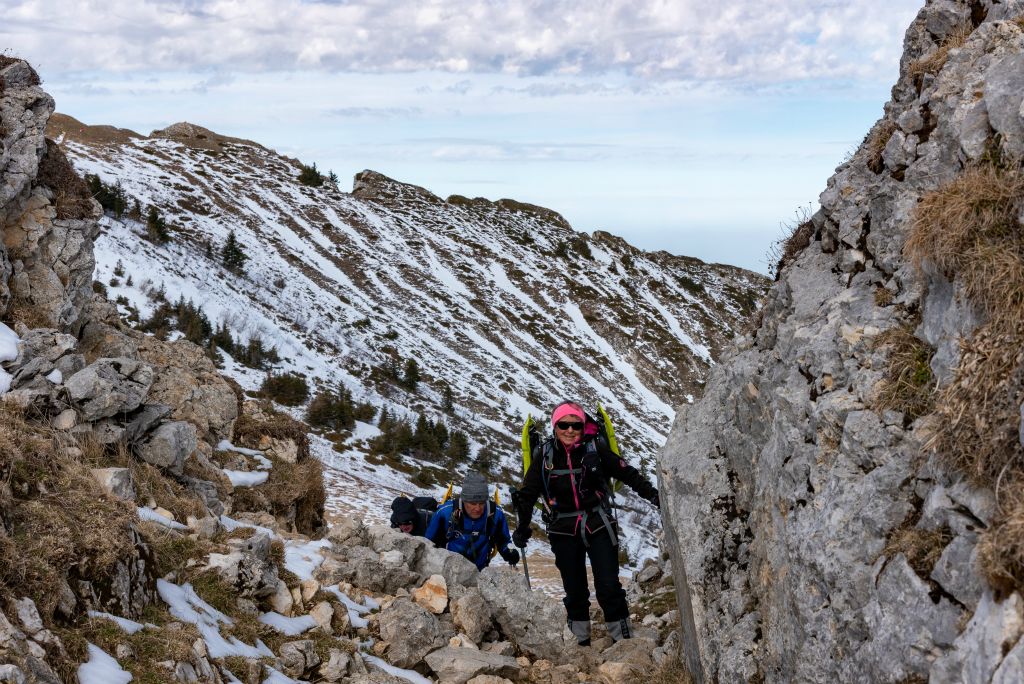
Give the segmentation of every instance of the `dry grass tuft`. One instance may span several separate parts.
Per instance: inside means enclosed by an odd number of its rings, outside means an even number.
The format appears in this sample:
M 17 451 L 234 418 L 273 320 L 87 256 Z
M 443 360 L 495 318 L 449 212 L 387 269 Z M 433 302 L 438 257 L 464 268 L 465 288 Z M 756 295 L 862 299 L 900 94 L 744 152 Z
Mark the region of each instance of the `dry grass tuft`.
M 647 672 L 631 676 L 627 684 L 692 684 L 693 679 L 688 669 L 678 659 L 670 658 L 665 661 L 653 672 Z
M 955 380 L 942 391 L 937 403 L 937 428 L 926 446 L 947 455 L 952 462 L 981 484 L 995 485 L 1011 466 L 1019 474 L 1024 474 L 1024 453 L 1017 437 L 1019 407 L 1024 396 L 1024 230 L 1017 218 L 1024 202 L 1024 175 L 1017 164 L 987 164 L 968 168 L 961 177 L 922 198 L 916 212 L 905 251 L 919 267 L 928 261 L 961 284 L 973 303 L 989 320 L 963 348 Z
M 884 287 L 880 286 L 876 288 L 874 295 L 874 299 L 877 306 L 882 307 L 886 307 L 891 305 L 895 299 L 895 295 L 889 290 Z
M 312 457 L 293 464 L 271 457 L 273 465 L 266 483 L 256 487 L 236 488 L 233 500 L 233 510 L 252 511 L 269 510 L 280 520 L 294 525 L 295 531 L 309 535 L 321 534 L 324 523 L 323 515 L 326 496 L 324 487 L 322 463 Z
M 876 400 L 875 408 L 879 411 L 896 410 L 913 419 L 923 416 L 931 410 L 935 388 L 930 363 L 934 352 L 926 343 L 914 336 L 912 331 L 916 326 L 912 323 L 904 326 L 887 330 L 877 337 L 875 347 L 890 347 L 886 380 Z
M 919 267 L 932 263 L 963 287 L 973 306 L 984 315 L 985 324 L 961 346 L 961 359 L 953 381 L 937 395 L 931 433 L 924 447 L 942 455 L 950 465 L 967 474 L 976 484 L 994 489 L 999 508 L 990 528 L 982 534 L 980 544 L 982 569 L 996 589 L 1024 588 L 1024 504 L 1020 493 L 1024 487 L 1024 449 L 1020 442 L 1020 407 L 1024 401 L 1024 226 L 1017 220 L 1024 205 L 1024 174 L 1019 163 L 1000 156 L 997 141 L 984 163 L 966 169 L 961 177 L 923 197 L 917 208 L 905 251 Z
M 99 618 L 91 618 L 72 629 L 60 629 L 59 634 L 67 650 L 67 657 L 57 668 L 65 681 L 78 682 L 76 672 L 78 664 L 87 660 L 87 643 L 92 643 L 113 655 L 118 644 L 125 644 L 131 647 L 136 657 L 120 661 L 121 666 L 132 673 L 134 677 L 132 681 L 141 684 L 163 684 L 173 680 L 173 673 L 158 664 L 169 660 L 177 662 L 192 660 L 192 644 L 202 637 L 194 625 L 181 623 L 174 620 L 164 605 L 150 605 L 145 612 L 142 621 L 160 626 L 159 630 L 145 629 L 129 636 L 111 620 Z
M 901 528 L 895 531 L 889 539 L 884 551 L 885 555 L 894 556 L 899 553 L 903 553 L 912 569 L 923 579 L 927 580 L 945 548 L 952 539 L 952 532 L 947 528 L 942 528 L 935 530 L 926 530 L 911 526 Z
M 807 216 L 807 212 L 802 210 L 798 214 L 798 219 L 792 224 L 783 224 L 783 236 L 769 248 L 768 258 L 770 274 L 774 279 L 778 280 L 784 268 L 794 261 L 801 252 L 809 246 L 814 237 L 816 230 L 813 224 Z
M 184 522 L 189 516 L 201 518 L 208 514 L 206 506 L 198 496 L 164 474 L 155 466 L 133 458 L 129 466 L 139 501 L 145 503 L 152 501 L 158 506 L 172 512 L 176 520 Z
M 237 420 L 234 427 L 234 435 L 237 444 L 243 444 L 251 448 L 259 448 L 260 438 L 265 437 L 278 440 L 293 440 L 298 448 L 298 459 L 302 460 L 309 457 L 309 446 L 307 430 L 305 425 L 285 414 L 277 413 L 267 420 L 260 420 L 248 415 L 241 415 Z
M 0 514 L 7 530 L 0 529 L 0 586 L 17 596 L 30 596 L 45 617 L 51 615 L 58 594 L 53 588 L 70 575 L 95 579 L 108 579 L 118 561 L 129 558 L 134 550 L 129 531 L 135 519 L 135 510 L 124 502 L 108 498 L 92 476 L 88 466 L 69 455 L 59 433 L 27 422 L 21 412 L 0 401 Z
M 43 308 L 34 304 L 26 298 L 16 295 L 11 301 L 7 312 L 4 317 L 9 323 L 20 322 L 30 329 L 55 327 L 55 322 Z
M 974 28 L 970 22 L 964 22 L 951 31 L 934 51 L 916 60 L 907 66 L 907 71 L 910 76 L 916 79 L 926 74 L 937 74 L 946 63 L 950 50 L 962 47 L 972 32 Z
M 57 219 L 80 219 L 92 217 L 93 212 L 93 202 L 91 193 L 83 179 L 79 176 L 59 146 L 51 140 L 46 139 L 47 151 L 39 166 L 38 183 L 50 188 L 54 194 L 54 202 Z
M 1018 486 L 1007 489 L 1000 498 L 1000 512 L 980 539 L 978 547 L 979 564 L 991 586 L 1003 595 L 1007 595 L 1020 586 L 1024 577 L 1024 488 Z
M 869 169 L 876 174 L 880 174 L 884 167 L 882 155 L 885 147 L 898 127 L 895 121 L 884 117 L 876 123 L 869 132 L 864 142 L 867 149 L 867 159 L 866 163 Z

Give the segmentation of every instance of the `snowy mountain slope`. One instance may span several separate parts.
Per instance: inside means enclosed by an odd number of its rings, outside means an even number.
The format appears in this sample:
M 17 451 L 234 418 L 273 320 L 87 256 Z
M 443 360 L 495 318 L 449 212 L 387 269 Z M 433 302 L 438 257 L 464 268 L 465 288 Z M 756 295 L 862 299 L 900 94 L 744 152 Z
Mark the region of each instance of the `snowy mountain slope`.
M 419 187 L 397 182 L 369 170 L 357 175 L 352 193 L 342 192 L 329 182 L 315 189 L 298 183 L 300 164 L 252 142 L 226 138 L 189 124 L 178 124 L 147 137 L 108 127 L 87 127 L 67 116 L 53 115 L 47 134 L 59 138 L 78 170 L 120 185 L 144 207 L 155 206 L 171 228 L 172 241 L 161 246 L 146 240 L 142 222 L 108 217 L 96 246 L 97 280 L 110 283 L 119 260 L 126 275 L 109 288 L 109 298 L 124 297 L 146 317 L 155 307 L 147 292 L 161 290 L 171 302 L 181 297 L 200 305 L 211 321 L 227 323 L 236 338 L 258 337 L 281 354 L 279 368 L 305 374 L 313 383 L 348 386 L 356 399 L 387 407 L 392 415 L 440 417 L 469 436 L 474 452 L 486 450 L 507 474 L 519 472 L 518 431 L 526 414 L 543 415 L 561 398 L 577 398 L 592 406 L 601 401 L 611 414 L 631 462 L 648 467 L 670 428 L 676 405 L 698 394 L 712 360 L 754 306 L 766 283 L 761 276 L 739 269 L 666 254 L 641 252 L 609 233 L 577 234 L 556 212 L 511 201 L 472 200 L 456 196 L 443 200 Z M 380 369 L 415 358 L 423 378 L 413 393 L 388 380 Z M 218 253 L 232 230 L 249 258 L 240 275 L 224 270 Z M 225 371 L 249 390 L 258 386 L 264 375 L 226 358 Z M 444 384 L 451 388 L 454 411 L 446 416 L 442 410 Z

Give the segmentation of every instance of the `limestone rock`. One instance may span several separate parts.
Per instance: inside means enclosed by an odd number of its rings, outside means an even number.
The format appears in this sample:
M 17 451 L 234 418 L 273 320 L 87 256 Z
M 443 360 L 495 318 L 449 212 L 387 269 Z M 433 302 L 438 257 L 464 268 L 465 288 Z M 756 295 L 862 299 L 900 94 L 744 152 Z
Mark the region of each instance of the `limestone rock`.
M 514 658 L 472 649 L 445 647 L 427 654 L 425 661 L 442 682 L 454 684 L 463 684 L 479 674 L 487 674 L 510 678 L 517 678 L 522 669 Z
M 347 675 L 352 659 L 350 655 L 345 651 L 338 649 L 330 649 L 327 663 L 322 664 L 319 670 L 319 675 L 322 680 L 328 682 L 338 682 L 343 680 Z
M 985 682 L 990 680 L 1004 658 L 1013 648 L 1024 633 L 1024 601 L 1016 592 L 1000 603 L 996 602 L 991 592 L 986 590 L 974 615 L 964 631 L 956 640 L 952 650 L 934 663 L 929 674 L 931 681 L 944 681 Z
M 65 384 L 72 400 L 78 403 L 84 420 L 91 421 L 132 411 L 140 405 L 145 398 L 153 381 L 154 374 L 151 365 L 124 357 L 100 359 L 67 379 Z
M 439 575 L 431 575 L 424 584 L 412 592 L 413 600 L 420 605 L 436 615 L 443 613 L 447 607 L 448 603 L 448 594 L 447 585 L 443 576 Z
M 172 408 L 171 417 L 175 420 L 188 422 L 195 426 L 199 434 L 213 444 L 231 437 L 231 431 L 238 414 L 238 407 L 234 393 L 201 348 L 186 340 L 179 340 L 172 343 L 162 342 L 151 337 L 142 337 L 138 343 L 139 357 L 161 369 L 153 384 L 149 394 L 149 402 L 167 405 Z
M 463 595 L 451 602 L 451 612 L 455 626 L 460 629 L 475 643 L 479 643 L 490 630 L 493 624 L 493 620 L 489 606 L 478 589 L 470 588 Z
M 316 652 L 315 645 L 312 640 L 300 640 L 281 644 L 279 656 L 283 667 L 284 673 L 292 677 L 300 677 L 307 671 L 319 665 L 321 661 Z
M 131 501 L 135 500 L 136 494 L 132 481 L 130 470 L 126 468 L 98 468 L 91 471 L 93 476 L 105 492 L 115 497 Z
M 387 660 L 398 667 L 409 668 L 421 662 L 428 652 L 443 645 L 447 640 L 436 617 L 425 609 L 406 599 L 399 598 L 394 601 L 379 613 L 379 626 L 381 639 L 387 645 L 386 656 Z
M 138 447 L 138 454 L 141 459 L 153 465 L 164 469 L 171 473 L 179 475 L 183 473 L 185 459 L 196 449 L 198 442 L 195 427 L 190 423 L 182 421 L 175 421 L 162 424 Z
M 575 640 L 566 626 L 564 608 L 557 602 L 541 593 L 527 590 L 520 575 L 510 568 L 486 567 L 479 575 L 478 587 L 504 634 L 508 635 L 520 649 L 534 657 L 561 661 L 566 650 L 575 645 Z
M 21 623 L 22 627 L 29 636 L 34 636 L 43 631 L 44 626 L 34 602 L 29 598 L 25 598 L 15 601 L 15 607 L 18 618 Z

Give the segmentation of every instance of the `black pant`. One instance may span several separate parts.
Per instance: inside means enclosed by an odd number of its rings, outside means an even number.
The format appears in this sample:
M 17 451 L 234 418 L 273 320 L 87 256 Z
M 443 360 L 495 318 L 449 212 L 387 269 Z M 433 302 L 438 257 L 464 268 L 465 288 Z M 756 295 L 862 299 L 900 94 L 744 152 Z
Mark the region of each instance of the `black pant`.
M 587 535 L 588 548 L 578 534 L 573 536 L 553 534 L 549 537 L 556 565 L 560 573 L 566 595 L 563 600 L 569 620 L 590 621 L 590 595 L 586 573 L 586 557 L 589 556 L 594 578 L 597 600 L 608 623 L 628 618 L 629 612 L 626 596 L 618 577 L 618 550 L 607 531 L 603 530 Z

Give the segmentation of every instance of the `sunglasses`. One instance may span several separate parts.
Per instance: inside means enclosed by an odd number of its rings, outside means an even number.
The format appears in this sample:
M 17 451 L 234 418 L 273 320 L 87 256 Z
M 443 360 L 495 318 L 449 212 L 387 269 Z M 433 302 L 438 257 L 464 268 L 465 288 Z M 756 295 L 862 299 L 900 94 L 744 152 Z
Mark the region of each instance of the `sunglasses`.
M 583 422 L 575 421 L 571 422 L 561 421 L 556 422 L 556 427 L 562 430 L 572 430 L 581 431 L 583 428 Z

